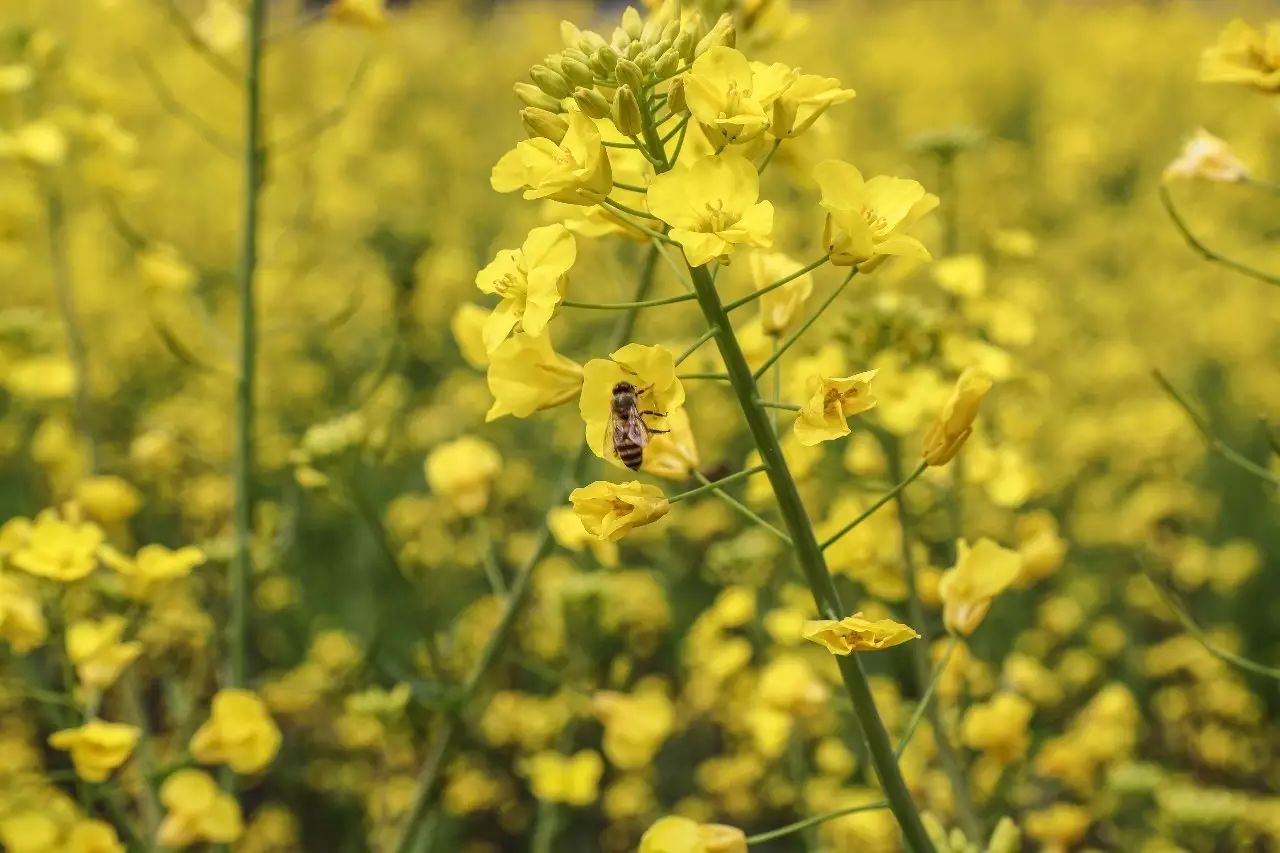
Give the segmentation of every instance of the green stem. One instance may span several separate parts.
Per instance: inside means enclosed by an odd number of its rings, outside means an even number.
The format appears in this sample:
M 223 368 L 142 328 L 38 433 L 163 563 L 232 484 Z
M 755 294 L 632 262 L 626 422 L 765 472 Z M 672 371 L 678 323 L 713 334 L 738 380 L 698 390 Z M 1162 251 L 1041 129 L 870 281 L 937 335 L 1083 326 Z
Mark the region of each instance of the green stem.
M 634 302 L 614 303 L 592 303 L 569 300 L 563 300 L 561 304 L 565 307 L 592 310 L 628 310 L 648 308 L 690 301 L 696 299 L 696 295 L 689 293 L 668 297 Z
M 680 493 L 669 498 L 667 502 L 671 504 L 721 488 L 729 484 L 749 477 L 767 469 L 763 464 L 749 469 L 731 474 L 718 480 L 706 483 L 696 488 Z
M 758 844 L 798 832 L 836 818 L 858 813 L 877 810 L 889 807 L 889 803 L 885 801 L 873 803 L 828 811 L 784 826 L 779 828 L 747 837 L 746 841 L 748 845 Z
M 782 138 L 777 138 L 772 145 L 761 163 L 757 169 L 758 175 L 762 175 L 776 154 L 782 143 Z
M 233 476 L 235 497 L 233 516 L 234 538 L 230 577 L 230 617 L 228 623 L 230 639 L 229 685 L 238 687 L 245 683 L 248 640 L 248 595 L 251 572 L 251 550 L 253 501 L 254 403 L 256 372 L 256 329 L 255 278 L 258 250 L 259 209 L 265 153 L 262 148 L 261 81 L 262 36 L 265 24 L 266 0 L 252 0 L 248 6 L 244 87 L 245 131 L 243 155 L 243 210 L 240 261 L 238 276 L 240 335 L 239 365 L 236 385 Z
M 822 266 L 830 260 L 829 256 L 824 256 L 800 269 L 770 284 L 736 300 L 730 302 L 725 305 L 725 310 L 730 311 L 756 300 L 762 296 Z
M 711 490 L 728 505 L 733 508 L 749 520 L 776 536 L 789 545 L 792 541 L 788 535 L 761 517 L 747 506 L 719 488 L 717 483 L 713 483 L 700 472 L 695 471 L 694 476 L 700 483 L 716 487 Z
M 950 637 L 942 658 L 935 669 L 927 687 L 905 729 L 895 753 L 900 758 L 908 746 L 919 724 L 923 718 L 927 710 L 942 676 L 947 668 L 958 642 L 958 637 L 953 633 Z
M 841 294 L 849 283 L 857 273 L 857 268 L 853 266 L 848 274 L 826 299 L 804 322 L 801 326 L 784 341 L 762 365 L 755 370 L 753 379 L 757 379 L 765 374 L 772 365 L 824 314 L 826 310 Z
M 713 327 L 707 330 L 685 349 L 675 360 L 674 365 L 678 366 L 687 359 L 702 345 L 715 336 L 717 329 Z
M 1167 185 L 1163 183 L 1159 190 L 1161 201 L 1171 219 L 1190 247 L 1207 260 L 1220 264 L 1234 271 L 1271 285 L 1280 286 L 1280 276 L 1271 274 L 1233 259 L 1209 247 L 1193 234 L 1174 204 Z
M 562 807 L 551 801 L 540 801 L 538 807 L 535 820 L 534 834 L 530 848 L 530 853 L 553 853 L 562 813 Z
M 821 546 L 824 551 L 845 535 L 854 529 L 873 514 L 886 503 L 896 498 L 903 489 L 919 477 L 928 466 L 926 462 L 921 462 L 908 476 L 894 486 L 857 517 L 823 542 Z
M 613 210 L 615 215 L 629 226 L 644 234 L 651 239 L 667 243 L 675 243 L 671 239 L 661 232 L 652 229 L 640 222 L 637 222 L 631 214 L 631 210 L 606 197 L 601 203 Z
M 694 372 L 690 373 L 679 374 L 677 378 L 684 380 L 706 380 L 729 381 L 729 375 L 722 372 Z
M 704 266 L 690 269 L 706 323 L 720 330 L 716 338 L 731 383 L 771 483 L 779 512 L 782 516 L 819 612 L 823 617 L 838 620 L 847 614 L 828 570 L 810 520 L 766 411 L 758 405 L 755 378 L 735 335 L 708 269 Z M 838 657 L 838 664 L 884 792 L 909 848 L 917 853 L 930 853 L 934 850 L 897 764 L 888 734 L 875 706 L 869 683 L 858 656 Z
M 650 213 L 621 203 L 611 198 L 603 200 L 611 207 L 618 211 L 624 212 L 633 216 L 658 221 L 658 218 Z M 647 192 L 647 190 L 642 191 Z
M 1280 478 L 1269 469 L 1254 462 L 1218 438 L 1212 431 L 1208 422 L 1193 409 L 1190 404 L 1161 371 L 1153 370 L 1153 377 L 1162 388 L 1187 415 L 1210 450 L 1245 471 L 1276 486 L 1280 486 Z
M 678 134 L 683 133 L 690 119 L 690 115 L 686 115 L 675 127 L 664 136 L 661 138 L 664 145 L 667 143 Z M 674 161 L 674 157 L 671 159 Z
M 554 541 L 548 528 L 544 524 L 532 551 L 513 576 L 499 620 L 462 688 L 458 708 L 472 718 L 478 717 L 483 709 L 468 709 L 485 678 L 504 652 L 512 635 L 516 620 L 528 596 L 534 568 L 551 552 Z M 413 797 L 396 841 L 390 849 L 397 853 L 409 853 L 443 769 L 444 761 L 458 734 L 458 724 L 454 716 L 443 717 L 427 749 L 426 758 L 417 780 Z M 564 495 L 581 480 L 591 453 L 584 441 L 574 458 L 566 467 L 560 492 Z M 652 246 L 645 258 L 637 285 L 636 298 L 641 301 L 650 288 L 655 274 L 658 250 Z M 619 320 L 609 350 L 615 349 L 631 338 L 639 313 L 632 310 Z
M 765 400 L 757 400 L 758 404 L 766 408 L 778 410 L 793 411 L 801 411 L 803 407 L 797 404 L 779 401 Z
M 613 187 L 629 191 L 635 192 L 643 194 L 647 193 L 647 187 L 623 182 L 616 180 L 613 181 Z

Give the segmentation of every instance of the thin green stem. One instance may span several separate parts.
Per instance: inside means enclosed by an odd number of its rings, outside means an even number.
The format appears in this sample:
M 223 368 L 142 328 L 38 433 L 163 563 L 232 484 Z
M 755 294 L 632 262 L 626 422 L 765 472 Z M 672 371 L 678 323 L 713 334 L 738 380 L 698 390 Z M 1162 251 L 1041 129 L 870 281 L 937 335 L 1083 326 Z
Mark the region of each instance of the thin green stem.
M 885 504 L 894 499 L 911 483 L 921 476 L 927 467 L 927 463 L 921 462 L 913 471 L 889 490 L 858 516 L 822 543 L 821 548 L 825 550 L 862 523 Z
M 673 165 L 679 161 L 679 157 L 685 142 L 689 125 L 688 121 L 681 123 L 678 140 L 676 145 L 670 156 L 669 161 Z
M 605 199 L 605 201 L 608 205 L 618 211 L 634 216 L 652 220 L 659 221 L 657 217 L 648 212 L 621 203 L 611 198 Z
M 495 551 L 494 542 L 487 523 L 484 519 L 477 519 L 477 533 L 481 537 L 483 546 L 482 564 L 487 580 L 494 595 L 500 597 L 507 595 L 507 589 L 501 566 L 499 565 Z
M 629 226 L 641 232 L 651 239 L 671 244 L 675 243 L 666 234 L 655 230 L 636 220 L 631 214 L 631 210 L 608 198 L 604 198 L 601 204 L 613 210 L 616 216 Z
M 950 636 L 942 658 L 935 669 L 927 687 L 909 721 L 904 731 L 898 746 L 895 751 L 896 756 L 900 759 L 908 746 L 919 724 L 925 715 L 943 675 L 947 668 L 958 642 L 958 637 L 954 634 Z
M 776 281 L 745 296 L 725 304 L 725 310 L 729 312 L 758 299 L 764 295 L 822 266 L 831 259 L 825 255 L 815 261 Z
M 678 124 L 663 137 L 661 141 L 665 145 L 678 134 L 683 133 L 691 117 L 687 114 Z
M 631 310 L 648 308 L 691 301 L 697 298 L 694 294 L 685 293 L 675 296 L 635 302 L 613 303 L 594 303 L 565 300 L 560 304 L 564 307 L 591 310 Z
M 470 715 L 479 715 L 483 709 L 469 709 L 485 679 L 506 649 L 517 619 L 529 594 L 533 570 L 551 551 L 554 543 L 550 530 L 544 524 L 533 549 L 512 578 L 502 612 L 461 690 L 458 708 Z M 445 759 L 459 733 L 456 717 L 443 717 L 426 751 L 426 758 L 417 780 L 413 797 L 396 840 L 390 849 L 396 853 L 408 853 L 417 834 L 417 829 L 427 812 L 433 794 L 442 772 Z M 560 490 L 565 495 L 581 479 L 591 452 L 583 441 L 574 459 L 566 467 Z M 635 295 L 641 302 L 653 283 L 657 261 L 657 248 L 651 247 L 642 266 Z M 615 349 L 630 339 L 639 315 L 638 311 L 630 311 L 619 320 L 609 350 Z
M 757 400 L 758 404 L 767 408 L 778 410 L 793 411 L 800 411 L 803 407 L 797 404 L 789 403 L 780 401 L 764 400 Z
M 262 43 L 266 14 L 267 0 L 251 0 L 248 6 L 244 82 L 245 133 L 243 144 L 243 213 L 238 284 L 240 339 L 235 401 L 233 481 L 234 485 L 233 529 L 234 537 L 230 576 L 230 616 L 228 622 L 230 652 L 229 685 L 238 686 L 245 684 L 248 641 L 248 617 L 254 494 L 253 490 L 257 320 L 255 286 L 258 251 L 260 200 L 264 176 L 265 152 L 262 145 L 261 75 Z
M 1270 285 L 1280 286 L 1280 275 L 1271 274 L 1233 259 L 1216 250 L 1210 248 L 1191 232 L 1186 222 L 1174 204 L 1167 184 L 1162 184 L 1159 191 L 1162 204 L 1173 222 L 1191 248 L 1207 260 L 1217 263 L 1232 270 Z
M 1208 422 L 1193 409 L 1190 404 L 1160 370 L 1153 370 L 1153 376 L 1162 389 L 1183 409 L 1210 450 L 1250 474 L 1280 488 L 1280 477 L 1269 469 L 1253 461 L 1225 443 L 1213 433 Z
M 606 147 L 625 149 L 637 149 L 641 147 L 633 143 L 625 143 L 613 141 L 602 140 L 601 144 Z
M 694 372 L 690 373 L 679 374 L 677 378 L 684 380 L 706 380 L 729 381 L 729 374 L 721 372 Z
M 873 803 L 843 808 L 826 812 L 768 831 L 749 836 L 745 839 L 748 845 L 759 844 L 805 830 L 810 827 L 819 825 L 830 820 L 857 813 L 889 808 L 889 804 L 886 800 Z
M 717 487 L 711 491 L 729 506 L 737 511 L 745 518 L 776 536 L 790 546 L 791 538 L 784 532 L 764 519 L 744 504 L 721 489 Z M 705 485 L 718 486 L 696 470 L 693 475 L 697 480 Z
M 642 194 L 647 193 L 647 187 L 623 182 L 614 179 L 613 182 L 613 187 Z
M 656 158 L 650 153 L 650 149 L 643 143 L 641 143 L 639 137 L 632 136 L 635 146 L 651 164 L 660 171 L 665 171 L 665 162 Z
M 688 293 L 693 293 L 693 286 L 686 273 L 685 268 L 682 264 L 678 264 L 666 253 L 665 246 L 671 244 L 652 238 L 649 240 L 654 246 L 658 248 L 660 258 L 674 274 L 678 280 Z
M 680 493 L 668 498 L 668 502 L 672 504 L 693 497 L 722 488 L 729 484 L 749 477 L 757 473 L 767 470 L 766 466 L 760 465 L 752 468 L 734 473 L 715 481 L 708 482 L 696 488 Z
M 675 360 L 674 365 L 678 366 L 686 360 L 700 347 L 715 336 L 718 330 L 714 327 L 707 330 L 685 349 Z
M 852 267 L 849 273 L 824 301 L 804 322 L 800 327 L 787 338 L 761 366 L 756 369 L 753 375 L 757 380 L 764 375 L 773 364 L 781 358 L 825 312 L 828 307 L 837 299 L 857 273 L 857 267 Z
M 758 175 L 762 175 L 774 157 L 783 141 L 782 138 L 776 138 L 763 160 L 757 168 Z

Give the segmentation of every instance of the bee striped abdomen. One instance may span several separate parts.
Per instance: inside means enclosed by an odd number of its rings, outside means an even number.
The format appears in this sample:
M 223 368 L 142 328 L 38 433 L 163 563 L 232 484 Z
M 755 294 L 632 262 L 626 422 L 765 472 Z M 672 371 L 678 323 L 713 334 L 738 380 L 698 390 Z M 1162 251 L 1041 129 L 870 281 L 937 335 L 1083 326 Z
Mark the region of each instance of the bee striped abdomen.
M 614 449 L 617 456 L 624 465 L 632 470 L 637 470 L 641 467 L 643 459 L 643 447 L 637 444 L 630 442 L 616 444 Z

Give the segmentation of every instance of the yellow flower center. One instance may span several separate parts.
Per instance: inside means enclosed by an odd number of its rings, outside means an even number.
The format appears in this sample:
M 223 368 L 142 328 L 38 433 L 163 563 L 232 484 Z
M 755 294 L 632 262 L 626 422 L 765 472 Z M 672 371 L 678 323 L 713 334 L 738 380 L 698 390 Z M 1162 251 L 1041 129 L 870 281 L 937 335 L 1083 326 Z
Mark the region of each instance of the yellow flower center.
M 516 299 L 521 298 L 525 295 L 527 288 L 527 280 L 522 276 L 509 272 L 494 282 L 495 292 L 505 299 Z
M 861 209 L 861 214 L 873 235 L 880 238 L 886 237 L 890 229 L 889 225 L 886 219 L 872 208 L 863 206 Z
M 705 203 L 704 212 L 699 225 L 699 230 L 706 232 L 717 232 L 723 230 L 732 224 L 732 218 L 723 208 L 723 200 L 715 199 Z

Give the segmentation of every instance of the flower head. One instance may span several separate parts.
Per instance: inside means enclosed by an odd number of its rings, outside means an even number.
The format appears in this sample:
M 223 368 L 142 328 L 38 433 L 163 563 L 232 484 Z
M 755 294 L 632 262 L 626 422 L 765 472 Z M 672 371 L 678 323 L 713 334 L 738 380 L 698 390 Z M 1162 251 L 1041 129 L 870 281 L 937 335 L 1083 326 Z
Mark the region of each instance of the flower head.
M 518 334 L 503 342 L 492 354 L 487 375 L 487 384 L 495 401 L 486 414 L 486 421 L 492 421 L 507 415 L 524 418 L 536 412 L 567 403 L 580 393 L 583 383 L 583 367 L 571 359 L 554 352 L 549 334 L 534 338 L 527 335 Z
M 676 374 L 674 353 L 662 346 L 649 346 L 632 342 L 615 351 L 606 359 L 594 359 L 585 364 L 580 399 L 580 413 L 586 425 L 586 441 L 593 452 L 600 458 L 622 464 L 610 450 L 611 405 L 615 384 L 627 381 L 637 389 L 637 403 L 641 409 L 663 414 L 643 416 L 646 425 L 656 429 L 668 429 L 669 417 L 682 406 L 685 400 L 685 389 Z
M 524 770 L 529 779 L 532 792 L 540 801 L 580 806 L 590 805 L 597 799 L 599 782 L 605 766 L 598 752 L 584 749 L 571 756 L 549 751 L 540 752 L 530 757 L 525 764 Z
M 726 153 L 703 157 L 687 165 L 680 164 L 670 171 L 655 177 L 649 188 L 647 198 L 650 211 L 672 227 L 668 235 L 683 247 L 686 258 L 691 266 L 700 266 L 718 257 L 725 257 L 739 244 L 760 247 L 770 247 L 774 212 L 772 203 L 759 200 L 759 177 L 753 164 L 738 154 Z
M 234 796 L 222 790 L 208 773 L 193 769 L 184 769 L 171 774 L 161 787 L 160 798 L 167 812 L 159 828 L 157 841 L 166 847 L 179 848 L 202 842 L 226 844 L 236 840 L 244 830 L 239 805 Z
M 502 457 L 489 442 L 470 436 L 465 436 L 432 449 L 424 465 L 427 482 L 433 492 L 446 498 L 461 515 L 474 516 L 483 511 L 489 500 L 491 486 L 502 466 Z
M 806 74 L 797 75 L 788 88 L 772 104 L 770 131 L 778 138 L 792 138 L 807 130 L 829 107 L 852 100 L 856 94 L 854 90 L 842 88 L 838 79 Z
M 815 167 L 814 175 L 821 191 L 821 204 L 827 213 L 824 229 L 824 244 L 835 265 L 859 265 L 888 256 L 902 256 L 924 261 L 930 260 L 930 253 L 919 240 L 904 233 L 908 228 L 938 205 L 939 199 L 913 180 L 879 175 L 866 182 L 856 166 L 837 160 L 825 160 Z
M 1200 179 L 1213 182 L 1230 183 L 1241 181 L 1248 177 L 1249 171 L 1245 163 L 1237 157 L 1224 140 L 1200 128 L 1186 144 L 1178 158 L 1166 166 L 1164 178 Z
M 142 651 L 142 644 L 136 641 L 121 642 L 127 623 L 123 617 L 113 615 L 100 620 L 81 620 L 71 623 L 66 630 L 66 645 L 68 657 L 76 669 L 78 679 L 84 687 L 101 691 L 111 686 Z
M 834 654 L 845 656 L 854 652 L 880 650 L 901 644 L 919 637 L 918 633 L 908 626 L 890 619 L 868 620 L 859 612 L 840 620 L 810 620 L 805 623 L 802 633 L 804 638 L 823 646 Z
M 818 377 L 812 395 L 795 420 L 793 430 L 798 441 L 805 446 L 811 446 L 848 435 L 851 431 L 847 422 L 847 418 L 869 410 L 876 405 L 876 399 L 871 392 L 870 384 L 878 371 L 874 369 L 843 378 Z
M 963 540 L 959 543 L 956 565 L 941 577 L 939 592 L 944 602 L 944 621 L 948 630 L 966 636 L 971 635 L 985 616 L 994 598 L 1017 579 L 1022 570 L 1022 558 L 1018 551 L 1004 548 L 987 538 L 982 538 L 971 549 Z
M 701 53 L 684 79 L 685 99 L 691 114 L 702 126 L 709 139 L 716 145 L 748 141 L 764 132 L 769 126 L 769 108 L 795 77 L 795 72 L 780 64 L 767 65 L 749 62 L 742 53 L 731 47 L 718 46 Z
M 48 741 L 53 748 L 69 752 L 77 775 L 88 782 L 102 782 L 128 758 L 140 734 L 139 729 L 129 725 L 92 720 L 81 726 L 57 731 L 49 736 Z
M 24 654 L 42 645 L 47 638 L 48 630 L 38 594 L 29 580 L 12 573 L 0 573 L 0 637 L 8 642 L 13 651 L 18 654 Z
M 944 465 L 953 459 L 972 432 L 972 425 L 978 413 L 980 403 L 992 386 L 992 380 L 985 372 L 969 367 L 961 375 L 938 420 L 926 431 L 923 442 L 923 457 L 930 466 Z
M 1262 32 L 1242 20 L 1237 19 L 1230 22 L 1220 34 L 1217 42 L 1202 53 L 1200 67 L 1200 79 L 1205 82 L 1246 85 L 1267 93 L 1280 92 L 1280 23 L 1269 23 Z
M 812 273 L 807 272 L 758 297 L 762 326 L 766 334 L 776 337 L 785 332 L 814 289 Z M 802 265 L 783 253 L 771 252 L 754 252 L 750 257 L 750 271 L 755 288 L 759 290 L 802 269 Z
M 161 545 L 148 545 L 141 548 L 133 558 L 126 557 L 108 546 L 101 547 L 99 554 L 104 563 L 124 578 L 126 593 L 138 598 L 149 597 L 166 584 L 187 576 L 208 559 L 202 549 L 194 546 L 171 549 Z
M 51 509 L 40 513 L 30 527 L 24 544 L 12 552 L 8 559 L 12 566 L 33 575 L 63 582 L 72 582 L 83 578 L 92 572 L 97 564 L 97 551 L 104 538 L 103 531 L 95 524 L 65 520 Z
M 281 745 L 281 734 L 262 700 L 250 690 L 228 688 L 221 690 L 213 697 L 211 717 L 193 735 L 190 745 L 191 752 L 198 762 L 209 764 L 226 764 L 238 773 L 249 774 L 261 771 L 273 760 Z
M 576 489 L 570 495 L 570 500 L 585 529 L 594 536 L 602 540 L 617 541 L 635 528 L 653 523 L 667 514 L 670 505 L 660 488 L 635 481 L 617 484 L 605 481 L 599 481 Z
M 567 133 L 558 144 L 542 137 L 524 140 L 499 160 L 491 173 L 491 184 L 497 192 L 508 192 L 523 189 L 525 198 L 530 200 L 546 198 L 571 204 L 596 205 L 609 195 L 613 185 L 610 161 L 603 146 L 600 132 L 593 120 L 581 112 L 572 112 L 569 116 Z
M 669 432 L 654 434 L 645 448 L 640 470 L 654 476 L 680 481 L 686 480 L 699 465 L 699 455 L 687 411 L 682 407 L 669 414 L 666 423 Z
M 745 833 L 739 828 L 721 824 L 700 824 L 689 818 L 677 816 L 668 816 L 659 819 L 645 832 L 640 841 L 639 853 L 746 853 L 748 848 Z
M 543 333 L 563 298 L 568 272 L 576 260 L 576 243 L 574 237 L 563 225 L 557 224 L 531 229 L 520 249 L 500 250 L 495 259 L 476 275 L 476 285 L 483 293 L 496 294 L 502 299 L 484 324 L 483 339 L 486 350 L 490 355 L 514 331 L 537 337 Z

